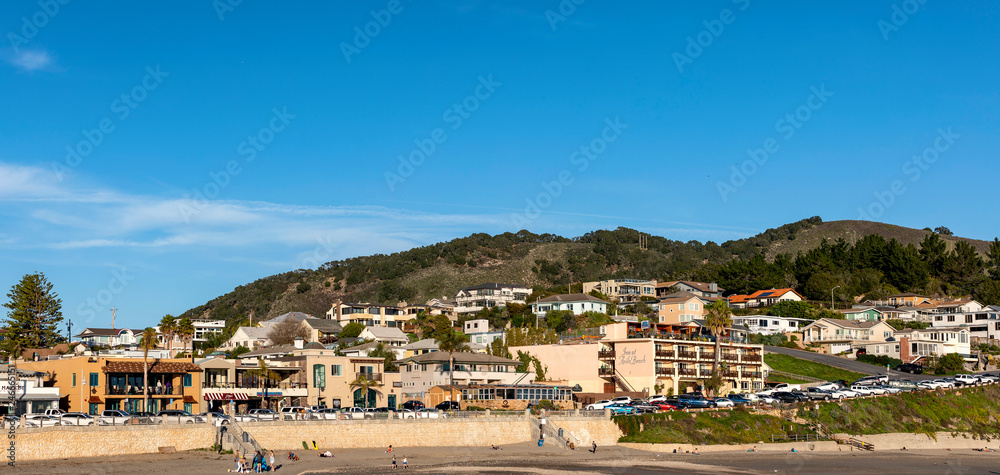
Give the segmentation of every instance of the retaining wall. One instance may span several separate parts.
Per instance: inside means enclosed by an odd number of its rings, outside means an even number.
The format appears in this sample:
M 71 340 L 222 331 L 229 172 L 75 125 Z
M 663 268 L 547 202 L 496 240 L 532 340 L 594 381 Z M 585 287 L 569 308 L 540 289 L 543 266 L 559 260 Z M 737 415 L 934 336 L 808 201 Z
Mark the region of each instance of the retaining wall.
M 211 447 L 215 442 L 215 427 L 207 424 L 195 425 L 108 426 L 86 427 L 49 427 L 18 430 L 16 435 L 17 461 L 43 460 L 61 458 L 87 457 L 159 453 L 159 447 L 171 446 L 180 451 Z

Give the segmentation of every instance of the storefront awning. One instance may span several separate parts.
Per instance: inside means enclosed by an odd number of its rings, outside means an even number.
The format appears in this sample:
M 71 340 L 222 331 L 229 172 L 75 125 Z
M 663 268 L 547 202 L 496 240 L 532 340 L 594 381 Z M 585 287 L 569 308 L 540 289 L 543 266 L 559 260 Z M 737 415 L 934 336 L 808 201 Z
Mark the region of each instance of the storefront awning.
M 196 403 L 198 402 L 194 397 L 189 395 L 185 395 L 183 399 L 183 402 L 186 403 Z
M 103 403 L 99 396 L 90 396 L 89 400 L 88 398 L 88 403 L 90 403 L 95 404 L 93 403 L 99 404 Z
M 249 400 L 249 396 L 245 393 L 221 393 L 211 392 L 209 393 L 204 393 L 203 398 L 207 401 L 221 400 L 226 401 L 236 401 Z

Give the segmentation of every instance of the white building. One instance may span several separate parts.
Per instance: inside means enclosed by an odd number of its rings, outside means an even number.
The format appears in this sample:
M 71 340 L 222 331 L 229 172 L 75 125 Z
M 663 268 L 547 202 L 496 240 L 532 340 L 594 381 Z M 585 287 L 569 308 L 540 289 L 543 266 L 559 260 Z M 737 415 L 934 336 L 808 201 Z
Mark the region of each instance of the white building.
M 250 350 L 254 350 L 272 345 L 272 343 L 268 335 L 270 327 L 239 327 L 233 335 L 223 346 L 224 349 L 233 349 L 242 346 L 249 348 Z
M 590 295 L 582 293 L 575 293 L 573 294 L 563 294 L 546 297 L 538 300 L 531 305 L 532 311 L 536 316 L 544 316 L 547 311 L 554 310 L 572 311 L 575 315 L 579 315 L 589 311 L 607 314 L 607 307 L 608 303 L 600 299 Z
M 12 411 L 9 405 L 10 385 L 8 380 L 9 372 L 9 365 L 0 365 L 0 411 L 0 415 L 19 415 L 37 413 L 42 413 L 47 409 L 59 409 L 60 391 L 58 387 L 44 387 L 44 378 L 48 373 L 19 369 L 17 371 L 17 383 L 15 387 L 15 406 Z
M 521 365 L 520 361 L 479 353 L 460 352 L 452 354 L 455 365 L 454 380 L 455 385 L 484 384 L 522 384 L 532 382 L 531 374 L 526 372 L 517 372 L 516 368 Z M 438 385 L 449 385 L 451 376 L 449 355 L 447 352 L 436 351 L 409 357 L 399 362 L 400 375 L 403 387 L 402 392 L 406 398 L 423 398 L 429 389 Z
M 966 358 L 971 358 L 971 336 L 968 330 L 964 328 L 930 328 L 921 330 L 913 329 L 907 329 L 896 331 L 893 337 L 893 341 L 859 343 L 854 345 L 854 349 L 864 348 L 869 355 L 879 356 L 884 355 L 901 360 L 906 363 L 916 362 L 926 357 L 933 356 L 941 356 L 953 353 L 957 353 Z
M 758 334 L 769 335 L 800 331 L 806 326 L 814 321 L 808 319 L 763 315 L 757 315 L 737 316 L 733 315 L 732 320 L 734 325 L 744 325 L 750 334 Z
M 470 338 L 470 343 L 474 343 L 489 346 L 494 340 L 499 339 L 505 341 L 505 331 L 491 331 L 488 319 L 467 320 L 463 326 L 463 332 Z
M 525 304 L 528 296 L 531 292 L 530 288 L 524 285 L 514 284 L 485 283 L 476 286 L 460 288 L 455 297 L 455 312 L 460 313 L 474 313 L 486 308 L 504 306 L 509 302 Z
M 613 279 L 609 280 L 582 283 L 582 287 L 583 293 L 587 294 L 595 290 L 607 296 L 611 299 L 616 299 L 624 303 L 633 303 L 638 301 L 645 297 L 651 300 L 656 298 L 656 291 L 657 283 L 653 280 L 627 279 Z
M 122 346 L 129 347 L 134 347 L 138 345 L 143 330 L 121 329 L 95 328 L 85 328 L 81 333 L 75 336 L 86 346 L 107 346 L 113 348 Z
M 401 347 L 410 342 L 409 337 L 400 329 L 396 327 L 367 327 L 359 334 L 358 338 L 384 343 L 388 346 L 397 347 Z

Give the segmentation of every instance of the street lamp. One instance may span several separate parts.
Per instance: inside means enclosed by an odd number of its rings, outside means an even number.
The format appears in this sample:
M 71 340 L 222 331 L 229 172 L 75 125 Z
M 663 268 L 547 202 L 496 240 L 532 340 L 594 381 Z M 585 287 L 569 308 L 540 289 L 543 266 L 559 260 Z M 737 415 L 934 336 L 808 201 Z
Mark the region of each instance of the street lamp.
M 831 289 L 831 310 L 834 310 L 834 290 L 840 287 L 841 287 L 841 285 L 837 285 Z

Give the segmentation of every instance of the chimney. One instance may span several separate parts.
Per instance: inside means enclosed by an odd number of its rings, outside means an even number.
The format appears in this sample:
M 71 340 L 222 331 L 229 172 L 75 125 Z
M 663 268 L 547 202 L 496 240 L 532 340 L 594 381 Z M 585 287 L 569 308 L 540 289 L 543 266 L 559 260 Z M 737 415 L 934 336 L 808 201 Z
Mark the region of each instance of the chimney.
M 337 322 L 341 321 L 342 311 L 342 301 L 338 299 L 339 300 L 336 300 L 334 304 L 336 309 L 335 311 L 335 315 Z
M 296 337 L 294 340 L 294 345 L 296 349 L 303 349 L 304 345 L 304 339 L 300 337 Z
M 718 290 L 718 286 L 716 282 L 711 282 L 709 285 L 709 290 L 713 292 L 719 291 Z
M 904 363 L 909 363 L 911 358 L 910 345 L 910 337 L 902 337 L 899 339 L 900 349 L 900 360 Z

